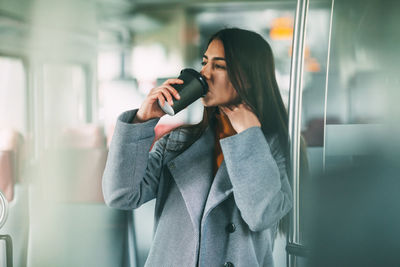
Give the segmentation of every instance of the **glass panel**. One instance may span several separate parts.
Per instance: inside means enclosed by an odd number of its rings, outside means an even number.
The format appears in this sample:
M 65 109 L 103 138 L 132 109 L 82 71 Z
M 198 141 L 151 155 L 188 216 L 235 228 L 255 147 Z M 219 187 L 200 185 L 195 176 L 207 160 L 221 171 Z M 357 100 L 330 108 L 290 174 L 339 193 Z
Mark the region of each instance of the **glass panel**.
M 310 1 L 309 6 L 306 30 L 303 80 L 302 97 L 301 132 L 305 142 L 306 148 L 306 154 L 310 177 L 320 174 L 323 168 L 324 123 L 325 115 L 325 104 L 327 71 L 328 65 L 327 59 L 329 44 L 329 31 L 331 11 L 331 1 Z
M 326 111 L 323 148 L 324 174 L 313 181 L 310 193 L 312 212 L 307 214 L 310 218 L 312 230 L 310 246 L 313 250 L 313 262 L 310 266 L 373 266 L 396 265 L 399 236 L 398 225 L 398 213 L 390 211 L 398 210 L 398 198 L 399 120 L 399 67 L 400 51 L 398 47 L 400 40 L 400 33 L 398 29 L 400 1 L 357 1 L 335 0 L 333 11 L 330 57 L 325 107 Z M 370 229 L 378 229 L 375 233 Z
M 307 242 L 306 204 L 307 193 L 305 190 L 305 185 L 315 177 L 320 175 L 323 170 L 323 160 L 325 123 L 325 105 L 326 89 L 328 66 L 329 61 L 328 57 L 329 51 L 331 11 L 332 2 L 330 0 L 322 1 L 318 1 L 310 0 L 307 13 L 307 17 L 305 31 L 304 56 L 304 61 L 301 94 L 302 99 L 301 112 L 301 134 L 302 138 L 300 147 L 299 194 L 299 231 L 300 245 L 304 246 Z M 305 257 L 292 257 L 291 266 L 308 266 Z
M 26 113 L 27 115 L 26 106 L 26 72 L 22 60 L 16 58 L 4 57 L 0 57 L 0 128 L 8 128 L 16 130 L 22 133 L 26 133 L 27 128 Z
M 86 84 L 87 84 L 85 71 L 83 67 L 79 65 L 46 64 L 43 68 L 44 108 L 44 127 L 46 131 L 45 136 L 45 148 L 56 144 L 56 139 L 61 130 L 84 123 L 86 119 Z
M 334 17 L 333 18 L 331 60 L 328 85 L 325 158 L 327 170 L 333 169 L 344 164 L 353 164 L 362 157 L 370 153 L 374 143 L 378 142 L 381 136 L 380 132 L 381 124 L 396 114 L 390 110 L 397 93 L 393 94 L 399 83 L 398 74 L 398 63 L 399 53 L 397 47 L 400 39 L 395 21 L 397 16 L 394 12 L 399 5 L 393 2 L 382 3 L 378 1 L 370 1 L 366 4 L 360 1 L 336 1 Z

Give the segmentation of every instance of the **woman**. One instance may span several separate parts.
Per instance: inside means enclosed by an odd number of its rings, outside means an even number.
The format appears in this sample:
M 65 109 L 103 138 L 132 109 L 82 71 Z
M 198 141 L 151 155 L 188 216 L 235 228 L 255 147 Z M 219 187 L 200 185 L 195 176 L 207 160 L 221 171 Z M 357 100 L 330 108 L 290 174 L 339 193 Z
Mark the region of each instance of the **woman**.
M 271 48 L 261 36 L 253 32 L 239 29 L 224 29 L 213 35 L 204 54 L 201 72 L 209 86 L 209 92 L 201 99 L 205 107 L 202 121 L 196 125 L 179 127 L 157 141 L 149 153 L 154 136 L 154 128 L 163 113 L 156 101 L 168 101 L 172 106 L 174 98 L 179 100 L 179 93 L 170 85 L 182 83 L 180 79 L 171 79 L 151 91 L 139 109 L 125 112 L 119 117 L 111 145 L 103 180 L 104 199 L 109 206 L 121 209 L 133 209 L 156 197 L 154 240 L 145 266 L 199 266 L 203 267 L 224 266 L 273 266 L 272 250 L 279 222 L 291 208 L 292 196 L 286 168 L 287 134 L 287 116 L 275 79 L 273 58 Z

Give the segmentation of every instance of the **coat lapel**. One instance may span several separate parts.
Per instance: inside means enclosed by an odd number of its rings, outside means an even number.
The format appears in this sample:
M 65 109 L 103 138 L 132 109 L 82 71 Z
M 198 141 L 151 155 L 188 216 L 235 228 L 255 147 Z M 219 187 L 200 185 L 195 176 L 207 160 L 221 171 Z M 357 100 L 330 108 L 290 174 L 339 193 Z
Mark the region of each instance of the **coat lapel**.
M 224 160 L 223 160 L 217 172 L 213 182 L 210 189 L 205 207 L 202 220 L 203 220 L 208 216 L 209 212 L 228 197 L 233 191 L 232 185 L 228 174 L 226 165 Z
M 194 143 L 187 149 L 179 155 L 170 161 L 167 165 L 182 196 L 196 231 L 200 230 L 200 222 L 209 190 L 212 182 L 213 159 L 214 145 L 214 136 L 213 131 L 209 128 L 207 128 L 204 134 Z

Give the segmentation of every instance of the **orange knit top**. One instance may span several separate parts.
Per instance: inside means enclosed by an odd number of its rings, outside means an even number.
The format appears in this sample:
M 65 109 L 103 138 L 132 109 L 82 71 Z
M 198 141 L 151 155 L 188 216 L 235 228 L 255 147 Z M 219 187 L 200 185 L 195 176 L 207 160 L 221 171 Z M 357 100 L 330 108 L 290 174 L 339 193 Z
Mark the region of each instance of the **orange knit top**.
M 215 154 L 214 171 L 214 177 L 223 160 L 224 159 L 219 140 L 233 135 L 237 133 L 236 132 L 232 126 L 227 116 L 221 112 L 220 114 L 216 114 L 216 118 L 217 120 L 216 124 L 215 145 L 215 149 L 214 156 Z

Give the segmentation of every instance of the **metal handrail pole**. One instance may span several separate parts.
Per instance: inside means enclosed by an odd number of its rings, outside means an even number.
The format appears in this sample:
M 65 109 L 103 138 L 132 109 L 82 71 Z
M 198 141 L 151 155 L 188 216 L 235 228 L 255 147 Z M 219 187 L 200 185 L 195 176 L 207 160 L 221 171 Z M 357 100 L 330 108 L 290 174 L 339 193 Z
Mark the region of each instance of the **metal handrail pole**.
M 8 202 L 6 198 L 0 189 L 0 207 L 1 205 L 0 212 L 0 228 L 4 225 L 7 219 L 8 213 Z
M 333 16 L 335 0 L 332 0 L 331 5 L 331 9 L 329 26 L 329 30 L 328 49 L 327 54 L 326 75 L 325 91 L 324 106 L 324 123 L 323 121 L 324 129 L 323 144 L 322 169 L 324 173 L 326 169 L 326 136 L 327 112 L 328 96 L 328 92 L 330 65 L 331 45 L 332 36 Z
M 290 77 L 289 96 L 289 103 L 288 107 L 289 111 L 289 123 L 288 127 L 289 141 L 289 152 L 291 167 L 290 172 L 290 176 L 292 184 L 293 194 L 293 208 L 291 214 L 291 220 L 287 244 L 299 244 L 300 240 L 299 227 L 299 194 L 300 142 L 301 119 L 302 89 L 304 58 L 305 39 L 306 33 L 305 29 L 307 20 L 307 15 L 309 0 L 298 0 L 296 9 L 293 40 L 292 43 L 292 53 Z M 289 255 L 288 256 L 287 266 L 294 267 L 296 264 L 294 258 Z

